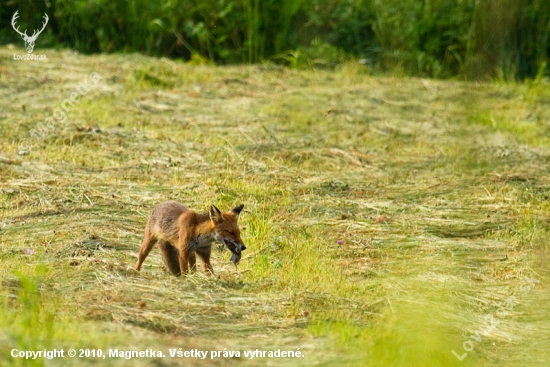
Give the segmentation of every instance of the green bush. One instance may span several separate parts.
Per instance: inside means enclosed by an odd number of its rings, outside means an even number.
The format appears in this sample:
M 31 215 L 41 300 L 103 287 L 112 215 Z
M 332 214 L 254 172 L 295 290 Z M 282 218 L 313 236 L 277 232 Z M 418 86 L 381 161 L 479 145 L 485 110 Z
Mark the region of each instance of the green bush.
M 36 47 L 71 47 L 83 53 L 114 52 L 138 52 L 154 56 L 165 56 L 187 60 L 205 58 L 219 64 L 236 63 L 253 63 L 270 60 L 298 67 L 330 67 L 339 62 L 344 54 L 360 59 L 382 71 L 400 70 L 410 75 L 429 77 L 446 77 L 461 76 L 474 79 L 496 75 L 497 70 L 512 78 L 535 77 L 542 64 L 550 59 L 550 2 L 546 0 L 255 0 L 124 0 L 120 1 L 96 0 L 64 0 L 22 1 L 8 0 L 0 9 L 0 19 L 8 25 L 15 10 L 19 10 L 22 29 L 39 25 L 44 11 L 50 15 L 50 24 Z M 19 36 L 8 27 L 0 30 L 0 42 L 21 43 Z

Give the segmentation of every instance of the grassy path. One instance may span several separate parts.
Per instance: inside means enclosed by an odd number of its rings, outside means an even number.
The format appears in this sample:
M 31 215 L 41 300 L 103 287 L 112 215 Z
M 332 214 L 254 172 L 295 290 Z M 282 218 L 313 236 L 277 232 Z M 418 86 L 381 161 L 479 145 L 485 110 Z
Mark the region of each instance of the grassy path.
M 10 350 L 68 348 L 168 349 L 233 350 L 301 350 L 305 358 L 156 358 L 60 359 L 59 365 L 229 365 L 470 366 L 541 366 L 550 362 L 550 322 L 548 266 L 550 127 L 550 86 L 545 79 L 515 84 L 400 79 L 368 76 L 359 65 L 349 64 L 335 71 L 295 71 L 272 66 L 211 67 L 136 56 L 83 56 L 65 52 L 47 51 L 48 62 L 11 61 L 12 49 L 0 47 L 0 274 L 0 365 L 48 365 L 48 360 L 11 359 Z M 217 276 L 209 279 L 199 273 L 182 280 L 168 276 L 156 251 L 149 256 L 140 274 L 132 271 L 148 214 L 156 204 L 171 198 L 202 212 L 212 203 L 225 210 L 243 202 L 243 237 L 248 248 L 238 268 L 231 265 L 228 252 L 215 252 L 213 264 Z M 65 102 L 84 80 L 88 86 L 75 103 Z M 40 130 L 37 121 L 55 123 Z

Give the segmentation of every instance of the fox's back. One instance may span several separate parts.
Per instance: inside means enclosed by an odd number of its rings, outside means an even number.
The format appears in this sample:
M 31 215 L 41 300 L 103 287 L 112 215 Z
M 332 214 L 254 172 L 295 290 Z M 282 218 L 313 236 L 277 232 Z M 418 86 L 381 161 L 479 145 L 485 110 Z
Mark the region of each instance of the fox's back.
M 154 209 L 149 219 L 149 228 L 151 235 L 157 238 L 175 243 L 177 241 L 179 229 L 178 224 L 178 220 L 182 214 L 189 211 L 189 209 L 177 202 L 173 201 L 168 201 L 160 204 Z

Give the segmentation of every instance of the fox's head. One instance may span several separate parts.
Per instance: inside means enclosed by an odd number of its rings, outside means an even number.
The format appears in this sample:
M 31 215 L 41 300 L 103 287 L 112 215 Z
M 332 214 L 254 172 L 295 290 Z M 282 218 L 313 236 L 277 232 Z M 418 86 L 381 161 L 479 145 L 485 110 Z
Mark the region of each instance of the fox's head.
M 231 211 L 222 213 L 216 206 L 212 205 L 209 210 L 209 216 L 213 226 L 215 240 L 224 244 L 232 253 L 231 261 L 236 265 L 240 260 L 242 251 L 246 249 L 245 245 L 240 237 L 240 230 L 238 224 L 239 215 L 245 205 L 241 205 L 231 210 Z

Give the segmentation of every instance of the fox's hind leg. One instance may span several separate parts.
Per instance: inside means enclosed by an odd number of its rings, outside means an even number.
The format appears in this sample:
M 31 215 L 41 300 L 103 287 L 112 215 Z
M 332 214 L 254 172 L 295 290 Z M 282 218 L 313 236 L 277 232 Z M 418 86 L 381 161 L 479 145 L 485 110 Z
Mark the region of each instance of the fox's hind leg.
M 178 276 L 180 275 L 179 254 L 179 250 L 170 243 L 166 241 L 158 241 L 158 247 L 162 256 L 164 262 L 171 274 Z
M 148 223 L 145 230 L 144 237 L 142 244 L 139 251 L 137 264 L 136 265 L 134 270 L 139 271 L 144 261 L 157 241 L 156 238 L 155 238 L 151 235 L 149 227 L 149 223 Z

